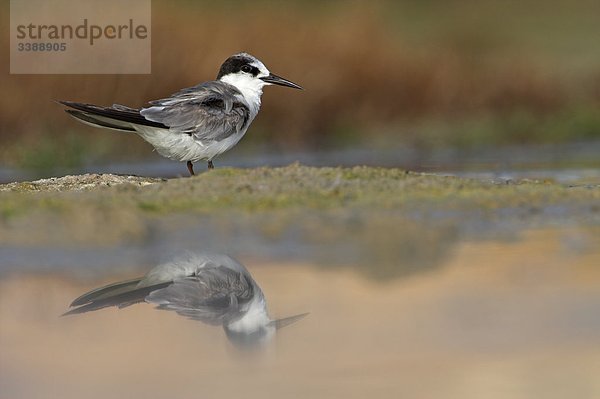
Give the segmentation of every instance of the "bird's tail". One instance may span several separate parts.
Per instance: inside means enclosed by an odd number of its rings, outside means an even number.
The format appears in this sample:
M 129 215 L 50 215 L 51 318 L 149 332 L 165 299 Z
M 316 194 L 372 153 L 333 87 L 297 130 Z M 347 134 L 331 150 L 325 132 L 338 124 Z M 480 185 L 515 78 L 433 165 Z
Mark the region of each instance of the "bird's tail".
M 115 123 L 108 119 L 90 114 L 81 111 L 73 110 L 65 110 L 68 114 L 81 122 L 90 126 L 95 127 L 105 128 L 122 131 L 127 131 L 132 132 L 136 130 L 129 124 L 128 125 Z
M 168 286 L 172 282 L 166 282 L 148 286 L 138 287 L 141 278 L 138 278 L 111 284 L 93 290 L 82 295 L 74 300 L 71 304 L 72 309 L 62 315 L 64 316 L 88 312 L 112 306 L 117 306 L 120 308 L 144 301 L 147 296 L 153 291 Z
M 136 131 L 135 126 L 149 126 L 163 128 L 167 128 L 163 124 L 147 120 L 141 115 L 139 110 L 121 105 L 115 104 L 110 107 L 103 107 L 90 104 L 81 103 L 66 101 L 59 101 L 59 103 L 71 108 L 64 110 L 69 114 L 83 123 L 91 126 L 122 131 L 128 131 L 132 132 Z

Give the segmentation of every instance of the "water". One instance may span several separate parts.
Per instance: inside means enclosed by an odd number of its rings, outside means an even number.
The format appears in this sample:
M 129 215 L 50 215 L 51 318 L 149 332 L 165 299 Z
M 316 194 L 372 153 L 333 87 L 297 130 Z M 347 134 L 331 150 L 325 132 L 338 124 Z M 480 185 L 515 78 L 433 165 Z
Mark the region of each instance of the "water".
M 385 146 L 369 145 L 332 150 L 301 152 L 275 152 L 263 149 L 244 149 L 244 143 L 241 148 L 224 154 L 215 161 L 216 167 L 270 167 L 285 166 L 295 162 L 310 166 L 347 166 L 363 165 L 385 167 L 395 167 L 416 171 L 457 175 L 477 178 L 512 179 L 526 178 L 547 179 L 566 184 L 590 183 L 596 185 L 600 184 L 600 172 L 597 155 L 600 150 L 600 140 L 586 142 L 537 145 L 529 145 L 466 149 L 453 148 L 423 149 L 394 145 L 386 141 Z M 189 175 L 183 163 L 168 160 L 156 154 L 150 154 L 153 158 L 145 162 L 115 162 L 97 165 L 87 165 L 77 168 L 58 170 L 44 170 L 30 171 L 0 166 L 0 183 L 29 180 L 46 177 L 86 173 L 107 173 L 171 178 Z M 206 165 L 202 161 L 196 166 L 197 173 L 205 170 Z
M 558 206 L 515 207 L 488 212 L 475 209 L 402 212 L 391 210 L 322 211 L 231 215 L 226 218 L 207 215 L 166 215 L 139 220 L 123 216 L 128 227 L 121 236 L 90 215 L 79 215 L 71 225 L 52 222 L 36 231 L 18 225 L 19 236 L 3 236 L 0 245 L 0 398 L 96 398 L 117 397 L 172 398 L 206 397 L 361 398 L 433 397 L 454 398 L 600 398 L 600 266 L 600 221 L 594 208 L 565 204 Z M 59 317 L 77 296 L 100 285 L 141 275 L 157 264 L 185 252 L 207 251 L 229 254 L 245 264 L 264 291 L 273 319 L 310 311 L 310 316 L 279 331 L 274 341 L 261 351 L 239 351 L 230 344 L 222 330 L 141 304 L 122 309 L 111 308 L 69 317 Z M 597 169 L 457 171 L 452 174 L 506 183 L 519 178 L 548 179 L 577 189 L 595 189 L 600 179 Z M 61 236 L 66 225 L 76 231 L 76 242 Z
M 66 318 L 59 318 L 74 298 L 95 286 L 144 273 L 147 267 L 141 264 L 125 264 L 85 276 L 67 270 L 39 272 L 33 264 L 27 271 L 13 270 L 0 279 L 0 396 L 8 398 L 76 397 L 97 398 L 110 397 L 181 398 L 194 396 L 213 397 L 372 397 L 527 398 L 597 397 L 600 393 L 597 375 L 600 363 L 600 235 L 595 227 L 574 226 L 526 230 L 510 236 L 462 239 L 443 252 L 435 267 L 419 267 L 420 257 L 413 258 L 413 272 L 377 279 L 355 267 L 329 267 L 321 262 L 304 261 L 295 256 L 274 261 L 252 257 L 242 259 L 268 297 L 270 313 L 275 317 L 310 311 L 310 316 L 282 330 L 265 351 L 241 354 L 230 345 L 220 328 L 208 326 L 141 304 L 120 310 L 112 308 Z M 370 267 L 381 267 L 376 259 Z

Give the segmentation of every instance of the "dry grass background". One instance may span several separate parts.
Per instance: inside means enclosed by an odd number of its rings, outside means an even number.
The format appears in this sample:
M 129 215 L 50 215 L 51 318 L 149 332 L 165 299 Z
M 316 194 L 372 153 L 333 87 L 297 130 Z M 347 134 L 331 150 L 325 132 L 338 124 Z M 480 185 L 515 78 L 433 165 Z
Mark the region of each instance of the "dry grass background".
M 488 145 L 592 139 L 600 138 L 600 56 L 597 51 L 600 29 L 593 16 L 600 13 L 599 3 L 585 0 L 573 4 L 562 0 L 549 0 L 541 10 L 536 1 L 512 2 L 491 1 L 413 2 L 369 2 L 353 1 L 317 2 L 199 2 L 183 1 L 153 1 L 152 42 L 152 75 L 8 75 L 8 61 L 1 64 L 0 82 L 4 95 L 0 96 L 0 155 L 6 163 L 31 167 L 55 163 L 70 166 L 86 161 L 139 157 L 150 152 L 139 139 L 96 132 L 73 123 L 51 99 L 67 99 L 104 104 L 118 102 L 137 107 L 186 87 L 215 77 L 218 66 L 228 56 L 243 49 L 261 58 L 273 71 L 307 87 L 302 93 L 278 88 L 265 91 L 263 110 L 251 129 L 252 139 L 242 142 L 248 149 L 263 144 L 274 150 L 310 149 L 346 145 L 375 139 L 386 146 L 400 143 L 424 147 Z M 8 52 L 8 7 L 5 7 L 0 45 Z M 85 142 L 93 137 L 94 147 Z

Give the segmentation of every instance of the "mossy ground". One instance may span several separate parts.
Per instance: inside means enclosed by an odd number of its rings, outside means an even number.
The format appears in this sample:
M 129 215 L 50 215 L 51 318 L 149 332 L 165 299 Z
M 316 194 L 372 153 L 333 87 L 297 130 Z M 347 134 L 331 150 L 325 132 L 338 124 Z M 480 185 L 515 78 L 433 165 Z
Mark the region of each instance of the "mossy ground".
M 335 210 L 353 208 L 389 209 L 476 210 L 490 211 L 514 207 L 528 207 L 537 208 L 555 205 L 596 205 L 600 204 L 600 187 L 592 185 L 571 187 L 547 181 L 526 180 L 498 182 L 410 172 L 398 169 L 362 167 L 346 168 L 318 168 L 293 165 L 279 168 L 235 169 L 229 168 L 217 169 L 194 177 L 167 180 L 108 175 L 97 175 L 96 180 L 75 176 L 62 185 L 51 179 L 44 182 L 26 182 L 0 186 L 1 210 L 3 215 L 25 215 L 35 211 L 67 211 L 87 207 L 109 210 L 114 207 L 144 214 L 191 213 L 208 213 L 232 211 L 259 212 L 292 209 Z
M 318 264 L 353 264 L 371 276 L 386 277 L 412 273 L 439 265 L 456 243 L 462 240 L 540 227 L 582 226 L 595 232 L 600 224 L 600 185 L 567 186 L 549 181 L 494 181 L 415 173 L 397 169 L 361 167 L 347 168 L 316 168 L 296 165 L 281 168 L 217 169 L 194 177 L 167 180 L 113 175 L 87 175 L 0 186 L 0 242 L 9 247 L 121 248 L 125 247 L 148 248 L 156 245 L 197 249 L 249 247 L 256 248 L 304 248 Z

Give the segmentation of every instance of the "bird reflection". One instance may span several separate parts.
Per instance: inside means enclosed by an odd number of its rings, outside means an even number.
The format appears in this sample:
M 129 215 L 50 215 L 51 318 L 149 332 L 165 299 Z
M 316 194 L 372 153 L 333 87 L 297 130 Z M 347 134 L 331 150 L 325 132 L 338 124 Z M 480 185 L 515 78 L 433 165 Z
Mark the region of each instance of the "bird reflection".
M 154 304 L 160 309 L 174 311 L 183 316 L 212 325 L 220 325 L 224 328 L 227 338 L 236 346 L 246 348 L 260 346 L 271 340 L 278 329 L 299 320 L 309 313 L 275 320 L 270 319 L 267 312 L 267 305 L 263 292 L 244 266 L 228 256 L 220 254 L 200 253 L 181 258 L 156 266 L 143 277 L 110 284 L 93 290 L 80 296 L 71 303 L 72 309 L 63 315 L 77 314 L 113 306 L 121 308 L 142 302 Z

